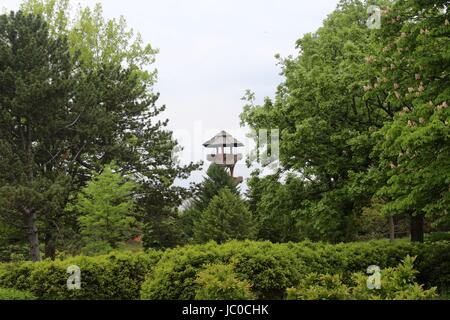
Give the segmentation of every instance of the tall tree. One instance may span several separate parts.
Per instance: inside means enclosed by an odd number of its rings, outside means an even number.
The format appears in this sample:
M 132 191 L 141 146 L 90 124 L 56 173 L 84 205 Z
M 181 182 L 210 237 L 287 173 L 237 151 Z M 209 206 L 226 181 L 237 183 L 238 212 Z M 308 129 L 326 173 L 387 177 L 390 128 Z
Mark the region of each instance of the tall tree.
M 61 183 L 64 178 L 52 169 L 61 165 L 63 152 L 54 153 L 58 147 L 62 152 L 67 145 L 70 124 L 73 120 L 73 70 L 66 38 L 50 38 L 47 25 L 41 17 L 19 13 L 0 16 L 0 140 L 6 153 L 2 157 L 13 166 L 11 173 L 3 173 L 4 184 L 0 188 L 0 197 L 5 204 L 1 209 L 2 215 L 24 220 L 31 249 L 31 259 L 38 262 L 41 258 L 39 247 L 38 218 L 42 212 L 58 209 L 54 201 L 47 201 L 52 192 L 61 193 Z
M 378 32 L 379 52 L 373 59 L 373 79 L 383 79 L 378 86 L 371 85 L 367 95 L 374 96 L 381 91 L 388 92 L 388 102 L 398 110 L 392 122 L 386 122 L 382 130 L 376 134 L 378 141 L 376 153 L 380 158 L 380 165 L 374 171 L 378 172 L 382 185 L 376 196 L 384 200 L 383 212 L 409 215 L 411 219 L 411 241 L 423 241 L 424 233 L 424 218 L 426 217 L 438 224 L 448 223 L 450 202 L 450 134 L 449 123 L 450 111 L 448 107 L 450 96 L 450 62 L 449 58 L 450 48 L 450 30 L 448 1 L 439 0 L 427 1 L 406 0 L 396 2 L 392 7 L 387 8 L 382 29 Z
M 151 68 L 157 51 L 148 44 L 144 44 L 140 35 L 127 27 L 124 18 L 107 20 L 103 18 L 102 5 L 96 5 L 93 9 L 80 7 L 73 17 L 66 0 L 28 0 L 23 3 L 22 8 L 28 12 L 44 15 L 55 35 L 63 34 L 67 36 L 72 56 L 77 63 L 77 73 L 78 79 L 74 103 L 78 109 L 75 127 L 76 136 L 72 140 L 68 154 L 75 160 L 69 171 L 69 176 L 73 178 L 72 190 L 76 191 L 91 179 L 92 170 L 99 172 L 103 166 L 114 160 L 121 171 L 132 173 L 140 185 L 139 205 L 142 220 L 147 224 L 147 229 L 162 226 L 172 219 L 173 213 L 185 198 L 191 196 L 191 189 L 177 186 L 174 181 L 187 178 L 191 172 L 200 166 L 196 164 L 179 165 L 172 156 L 178 145 L 167 128 L 168 121 L 158 120 L 166 106 L 156 106 L 159 95 L 152 90 L 158 72 Z
M 253 94 L 247 93 L 248 104 L 244 109 L 241 120 L 255 129 L 281 128 L 281 162 L 283 170 L 295 171 L 305 183 L 306 188 L 291 212 L 310 221 L 323 240 L 339 241 L 352 239 L 357 231 L 354 227 L 364 206 L 370 206 L 373 201 L 380 204 L 385 215 L 409 215 L 411 219 L 411 236 L 413 241 L 423 241 L 423 217 L 428 217 L 438 224 L 444 224 L 448 219 L 449 150 L 448 145 L 448 80 L 449 24 L 448 3 L 442 0 L 426 1 L 369 1 L 348 0 L 339 2 L 338 8 L 325 20 L 323 27 L 313 34 L 304 36 L 298 43 L 299 57 L 281 60 L 285 82 L 280 85 L 275 100 L 266 99 L 262 106 L 253 106 Z M 366 27 L 368 4 L 378 4 L 382 9 L 381 30 L 373 30 Z
M 376 140 L 370 134 L 382 127 L 384 122 L 392 118 L 393 112 L 389 105 L 385 105 L 386 93 L 380 92 L 378 97 L 365 98 L 365 82 L 369 73 L 367 62 L 376 46 L 372 32 L 366 25 L 367 17 L 367 1 L 340 1 L 337 8 L 324 22 L 322 27 L 315 33 L 306 35 L 297 42 L 298 56 L 279 60 L 285 80 L 278 88 L 275 99 L 266 98 L 262 105 L 254 105 L 252 94 L 248 93 L 246 97 L 248 102 L 241 116 L 242 122 L 257 131 L 261 129 L 280 129 L 280 162 L 283 172 L 294 172 L 303 186 L 303 194 L 299 194 L 296 189 L 284 189 L 285 193 L 291 193 L 293 207 L 289 209 L 298 220 L 308 222 L 314 233 L 322 239 L 334 242 L 353 239 L 357 232 L 354 226 L 364 206 L 368 206 L 376 189 L 368 180 L 366 173 L 376 160 L 369 158 Z

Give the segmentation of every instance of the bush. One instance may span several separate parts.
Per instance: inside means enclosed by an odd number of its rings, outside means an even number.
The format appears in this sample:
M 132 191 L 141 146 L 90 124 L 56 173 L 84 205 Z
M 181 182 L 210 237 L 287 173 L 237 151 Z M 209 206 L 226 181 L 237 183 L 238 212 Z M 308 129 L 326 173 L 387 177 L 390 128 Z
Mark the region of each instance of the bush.
M 36 298 L 34 295 L 30 293 L 25 291 L 21 291 L 14 289 L 8 289 L 0 288 L 0 300 L 35 300 Z
M 195 298 L 197 300 L 251 300 L 255 298 L 251 291 L 251 284 L 247 281 L 238 279 L 238 278 L 234 271 L 233 265 L 229 264 L 219 264 L 221 263 L 205 266 L 207 267 L 200 271 L 195 282 L 198 286 Z
M 73 299 L 90 299 L 127 300 L 138 299 L 141 285 L 147 274 L 151 272 L 154 266 L 159 259 L 160 253 L 156 251 L 151 251 L 147 253 L 132 254 L 128 253 L 113 253 L 104 256 L 90 257 L 79 256 L 65 260 L 45 261 L 38 263 L 27 262 L 23 263 L 12 263 L 0 265 L 0 287 L 14 288 L 31 292 L 39 299 L 48 300 Z M 72 265 L 78 265 L 81 270 L 81 290 L 67 290 L 67 283 L 68 275 L 67 268 Z
M 187 300 L 196 298 L 196 285 L 195 281 L 200 271 L 208 264 L 223 263 L 227 264 L 233 262 L 235 266 L 234 270 L 240 279 L 246 280 L 253 284 L 252 290 L 258 298 L 281 298 L 286 288 L 293 285 L 298 275 L 298 262 L 294 252 L 286 249 L 285 245 L 275 245 L 268 242 L 254 242 L 248 241 L 242 242 L 232 241 L 222 245 L 211 242 L 205 245 L 191 246 L 167 250 L 164 254 L 152 273 L 143 284 L 141 295 L 142 299 L 164 299 L 168 300 L 175 299 Z
M 431 242 L 446 241 L 450 241 L 450 232 L 434 232 L 425 235 L 425 242 Z
M 389 268 L 381 270 L 381 285 L 380 289 L 369 290 L 367 286 L 367 274 L 359 273 L 353 273 L 349 284 L 344 283 L 343 278 L 340 274 L 331 275 L 329 274 L 322 275 L 315 273 L 309 275 L 304 278 L 296 288 L 291 288 L 287 290 L 288 299 L 293 300 L 424 300 L 436 298 L 436 287 L 426 290 L 416 282 L 417 271 L 413 269 L 413 265 L 415 258 L 407 257 L 395 268 Z
M 362 243 L 352 243 L 333 245 L 329 244 L 305 242 L 298 243 L 274 244 L 269 242 L 233 241 L 220 245 L 212 242 L 205 245 L 189 246 L 169 250 L 165 252 L 154 269 L 153 273 L 148 276 L 143 285 L 141 295 L 142 299 L 194 299 L 196 295 L 196 282 L 199 272 L 210 264 L 222 263 L 226 264 L 233 262 L 235 272 L 239 279 L 245 280 L 252 284 L 252 291 L 258 299 L 282 299 L 285 295 L 287 288 L 294 287 L 310 273 L 325 274 L 340 274 L 343 278 L 351 277 L 354 272 L 365 272 L 369 265 L 377 265 L 381 268 L 387 268 L 397 266 L 406 255 L 417 256 L 417 268 L 421 273 L 418 279 L 428 287 L 433 286 L 444 286 L 448 284 L 450 242 L 435 243 L 431 245 L 423 244 L 416 244 L 401 240 L 392 243 L 382 240 Z M 441 271 L 442 276 L 434 271 Z
M 417 277 L 419 281 L 428 287 L 437 286 L 440 293 L 450 292 L 450 242 L 446 241 L 441 241 L 424 245 L 420 255 L 417 258 L 416 264 L 417 268 L 420 272 Z
M 311 273 L 304 278 L 296 288 L 291 288 L 287 289 L 287 299 L 290 300 L 349 300 L 351 297 L 350 289 L 342 280 L 342 276 L 338 274 L 335 275 Z

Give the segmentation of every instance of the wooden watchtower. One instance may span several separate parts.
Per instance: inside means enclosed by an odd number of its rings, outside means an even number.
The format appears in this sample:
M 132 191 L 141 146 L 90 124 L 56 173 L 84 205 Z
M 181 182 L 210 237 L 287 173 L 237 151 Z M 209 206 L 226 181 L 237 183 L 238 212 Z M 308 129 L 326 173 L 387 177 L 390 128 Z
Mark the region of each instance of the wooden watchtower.
M 243 181 L 243 177 L 234 177 L 234 172 L 235 166 L 238 161 L 242 160 L 242 154 L 233 154 L 233 148 L 242 147 L 245 145 L 240 142 L 228 133 L 226 131 L 222 131 L 202 145 L 206 148 L 216 149 L 215 153 L 207 155 L 207 160 L 223 167 L 229 171 L 230 176 L 234 179 L 237 184 L 241 183 Z M 229 147 L 229 150 L 224 149 Z

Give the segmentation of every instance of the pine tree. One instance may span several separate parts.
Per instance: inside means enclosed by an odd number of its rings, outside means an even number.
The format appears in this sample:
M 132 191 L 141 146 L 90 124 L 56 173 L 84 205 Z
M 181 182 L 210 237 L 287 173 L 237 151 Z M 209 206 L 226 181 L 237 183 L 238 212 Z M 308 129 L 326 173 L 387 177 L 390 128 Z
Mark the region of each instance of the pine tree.
M 59 170 L 65 163 L 64 154 L 68 147 L 67 139 L 70 134 L 69 127 L 74 120 L 73 109 L 73 69 L 66 39 L 62 37 L 50 37 L 47 24 L 38 16 L 12 13 L 0 16 L 0 139 L 3 149 L 8 151 L 2 157 L 4 161 L 13 170 L 3 172 L 3 180 L 0 186 L 0 215 L 5 219 L 16 224 L 21 221 L 26 221 L 19 228 L 25 231 L 29 242 L 31 259 L 36 262 L 41 259 L 39 240 L 38 220 L 44 215 L 62 211 L 58 201 L 67 191 Z M 52 194 L 57 196 L 54 202 Z
M 195 223 L 194 228 L 194 237 L 196 242 L 201 243 L 213 240 L 219 243 L 223 243 L 229 240 L 237 239 L 235 240 L 254 239 L 256 232 L 256 226 L 255 221 L 245 202 L 228 188 L 224 188 L 219 194 L 212 199 L 206 210 L 202 212 L 199 218 Z
M 199 211 L 204 211 L 208 206 L 211 200 L 220 193 L 222 189 L 227 188 L 234 194 L 238 194 L 239 192 L 237 187 L 232 177 L 226 172 L 224 168 L 216 164 L 211 164 L 207 171 L 207 177 L 201 185 L 200 190 L 194 202 L 194 208 Z

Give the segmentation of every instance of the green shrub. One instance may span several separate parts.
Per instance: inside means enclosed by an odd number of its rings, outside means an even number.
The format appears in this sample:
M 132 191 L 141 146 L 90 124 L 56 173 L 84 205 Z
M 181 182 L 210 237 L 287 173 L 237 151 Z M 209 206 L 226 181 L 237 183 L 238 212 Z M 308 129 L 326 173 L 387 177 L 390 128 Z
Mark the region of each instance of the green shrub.
M 450 232 L 434 232 L 425 235 L 425 242 L 431 242 L 446 241 L 450 241 Z
M 240 280 L 234 272 L 234 268 L 232 264 L 222 264 L 218 263 L 209 265 L 199 272 L 195 282 L 197 286 L 195 300 L 251 300 L 255 298 L 251 291 L 251 286 L 249 282 L 244 280 Z
M 258 298 L 281 298 L 286 288 L 293 285 L 297 279 L 299 266 L 294 252 L 285 249 L 286 245 L 275 245 L 269 242 L 233 241 L 221 245 L 211 242 L 205 245 L 191 246 L 167 250 L 164 254 L 152 273 L 143 284 L 141 295 L 142 299 L 182 299 L 194 299 L 196 295 L 195 281 L 199 272 L 208 264 L 234 262 L 235 271 L 241 279 L 246 280 L 253 284 L 252 290 Z
M 125 300 L 138 299 L 141 285 L 147 274 L 151 272 L 160 256 L 160 252 L 152 251 L 147 253 L 132 254 L 128 253 L 113 253 L 104 256 L 90 257 L 79 256 L 65 260 L 45 261 L 38 263 L 27 262 L 23 263 L 12 263 L 0 265 L 0 287 L 5 287 L 28 291 L 34 294 L 38 299 L 49 300 L 72 299 L 121 299 Z M 67 283 L 68 275 L 67 268 L 72 265 L 80 266 L 81 272 L 81 290 L 67 290 Z
M 342 276 L 338 274 L 333 275 L 327 274 L 310 273 L 302 279 L 297 287 L 287 289 L 287 299 L 290 300 L 351 300 L 351 289 L 342 280 Z
M 416 244 L 403 240 L 396 241 L 392 244 L 387 239 L 367 242 L 339 244 L 335 245 L 309 242 L 278 244 L 273 244 L 269 242 L 233 241 L 220 245 L 212 242 L 205 245 L 189 246 L 169 250 L 164 253 L 159 262 L 155 267 L 153 273 L 148 276 L 143 285 L 141 295 L 142 299 L 194 299 L 196 295 L 195 282 L 199 272 L 208 264 L 225 263 L 234 262 L 234 270 L 239 278 L 247 281 L 252 284 L 252 291 L 258 299 L 282 299 L 286 292 L 286 288 L 294 287 L 310 273 L 327 274 L 340 274 L 344 277 L 349 277 L 356 272 L 365 272 L 369 265 L 377 265 L 381 268 L 395 267 L 407 255 L 418 256 L 417 267 L 420 272 L 419 281 L 427 286 L 444 286 L 448 284 L 449 264 L 450 243 L 446 242 L 427 244 Z M 436 269 L 440 271 L 441 276 L 435 273 Z M 442 252 L 446 250 L 447 255 Z
M 323 275 L 315 273 L 309 275 L 302 279 L 297 287 L 288 289 L 287 294 L 288 299 L 293 300 L 424 300 L 436 298 L 436 288 L 432 288 L 427 290 L 416 282 L 417 271 L 412 267 L 415 259 L 408 256 L 401 264 L 394 268 L 388 268 L 381 270 L 381 288 L 372 290 L 367 287 L 367 281 L 368 275 L 361 273 L 354 273 L 351 278 L 350 284 L 345 283 L 342 276 L 339 274 L 332 275 L 328 274 Z
M 36 298 L 34 295 L 30 293 L 25 291 L 21 291 L 14 289 L 8 289 L 0 288 L 0 300 L 35 300 Z
M 450 241 L 440 241 L 427 244 L 422 246 L 421 254 L 417 257 L 416 266 L 420 272 L 417 277 L 419 281 L 428 287 L 437 286 L 439 289 L 440 293 L 442 293 L 450 291 Z

